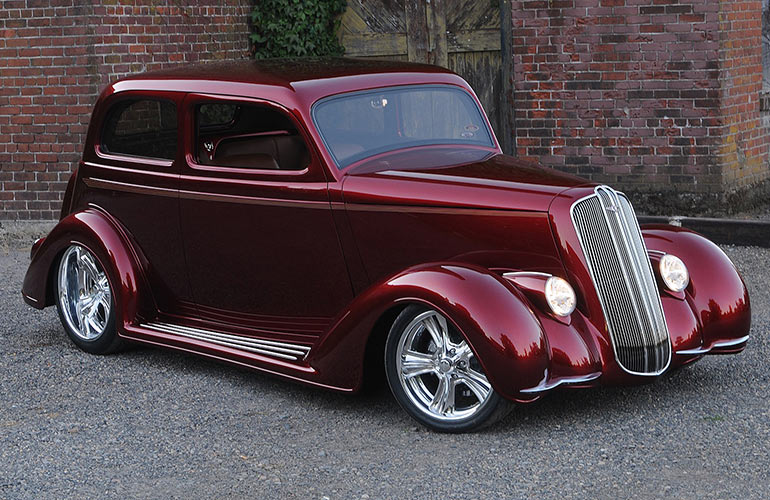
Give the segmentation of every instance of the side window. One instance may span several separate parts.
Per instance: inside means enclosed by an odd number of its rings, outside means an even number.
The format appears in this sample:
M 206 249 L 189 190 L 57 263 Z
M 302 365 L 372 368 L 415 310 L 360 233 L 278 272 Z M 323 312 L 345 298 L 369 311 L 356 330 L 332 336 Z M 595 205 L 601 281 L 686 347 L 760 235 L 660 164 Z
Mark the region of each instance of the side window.
M 197 161 L 201 164 L 228 167 L 274 170 L 300 170 L 305 168 L 309 162 L 308 150 L 304 141 L 291 120 L 281 112 L 265 106 L 238 103 L 216 102 L 196 105 L 196 139 Z
M 128 99 L 116 103 L 109 111 L 102 133 L 102 149 L 107 153 L 172 160 L 176 157 L 177 139 L 177 120 L 176 105 L 172 102 L 164 100 L 144 99 Z

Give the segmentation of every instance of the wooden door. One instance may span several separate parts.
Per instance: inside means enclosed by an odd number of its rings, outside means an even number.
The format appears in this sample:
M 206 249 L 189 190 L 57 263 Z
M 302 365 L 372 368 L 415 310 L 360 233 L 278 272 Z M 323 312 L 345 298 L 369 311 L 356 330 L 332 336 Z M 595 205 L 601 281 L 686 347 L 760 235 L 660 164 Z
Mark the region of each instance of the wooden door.
M 446 67 L 462 76 L 474 89 L 482 103 L 504 152 L 510 154 L 513 141 L 511 85 L 510 18 L 510 0 L 349 0 L 348 7 L 341 20 L 340 37 L 348 56 L 404 60 L 434 64 Z

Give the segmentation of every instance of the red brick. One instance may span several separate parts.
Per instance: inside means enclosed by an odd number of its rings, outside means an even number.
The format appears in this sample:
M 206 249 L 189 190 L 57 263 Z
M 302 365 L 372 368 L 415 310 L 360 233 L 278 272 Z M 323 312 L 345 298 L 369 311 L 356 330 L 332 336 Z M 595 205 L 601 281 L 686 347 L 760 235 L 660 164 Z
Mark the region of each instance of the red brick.
M 0 178 L 2 189 L 0 193 L 0 219 L 29 219 L 58 216 L 59 204 L 69 176 L 79 160 L 92 106 L 102 88 L 111 81 L 144 67 L 148 69 L 178 63 L 216 58 L 233 59 L 248 57 L 248 22 L 251 6 L 249 0 L 203 1 L 182 10 L 178 7 L 159 7 L 156 12 L 140 0 L 126 0 L 117 5 L 95 5 L 88 9 L 74 8 L 72 0 L 40 1 L 32 0 L 4 1 L 0 16 Z M 221 21 L 229 24 L 223 29 L 211 25 Z M 181 43 L 190 36 L 188 44 Z
M 759 181 L 768 180 L 768 134 L 760 119 L 757 103 L 761 84 L 761 4 L 756 0 L 572 0 L 575 9 L 549 10 L 536 1 L 514 0 L 512 4 L 513 25 L 515 140 L 517 154 L 602 182 L 610 182 L 628 190 L 669 190 L 674 186 L 680 192 L 726 192 L 750 178 Z M 720 154 L 724 143 L 741 144 L 741 157 Z M 560 118 L 551 125 L 547 119 L 556 102 Z M 544 148 L 554 140 L 566 139 L 566 147 Z M 655 169 L 624 170 L 635 165 L 655 165 Z M 556 53 L 544 53 L 543 46 L 556 48 Z

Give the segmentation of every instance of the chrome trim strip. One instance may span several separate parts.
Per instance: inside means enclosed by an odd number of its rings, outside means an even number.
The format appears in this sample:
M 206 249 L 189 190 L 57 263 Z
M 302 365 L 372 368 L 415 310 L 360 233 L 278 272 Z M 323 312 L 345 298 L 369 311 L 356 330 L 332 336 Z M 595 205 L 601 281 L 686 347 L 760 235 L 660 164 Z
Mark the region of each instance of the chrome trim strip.
M 305 352 L 309 351 L 310 347 L 263 339 L 257 339 L 250 337 L 240 336 L 228 334 L 191 327 L 189 327 L 167 323 L 154 323 L 157 325 L 189 331 L 194 333 L 196 332 L 206 334 L 220 335 L 226 337 L 240 338 L 250 342 L 279 347 L 288 347 Z
M 153 170 L 149 170 L 137 169 L 134 165 L 130 168 L 85 161 L 83 165 L 102 170 L 118 172 L 126 172 L 134 174 L 138 173 L 146 176 L 166 179 L 175 180 L 179 178 L 179 174 Z M 163 166 L 172 166 L 170 161 L 168 165 L 160 165 Z M 147 165 L 143 160 L 142 165 Z
M 180 195 L 176 189 L 152 186 L 146 186 L 135 184 L 101 179 L 100 178 L 84 178 L 83 181 L 88 187 L 112 190 L 137 194 L 154 195 L 165 197 L 177 198 Z
M 519 271 L 515 272 L 511 272 L 503 273 L 503 277 L 507 278 L 524 277 L 530 276 L 539 277 L 549 278 L 553 276 L 552 274 L 542 272 Z
M 719 348 L 736 346 L 744 343 L 748 341 L 751 335 L 747 335 L 737 339 L 715 342 L 709 347 L 701 347 L 676 351 L 676 354 L 681 355 L 687 355 L 706 354 L 714 349 Z
M 521 390 L 520 393 L 535 393 L 544 392 L 555 388 L 561 385 L 570 385 L 588 382 L 598 379 L 603 374 L 600 372 L 595 372 L 587 375 L 565 377 L 550 381 L 545 380 L 536 386 L 531 388 Z
M 622 194 L 606 186 L 597 186 L 593 193 L 574 202 L 570 208 L 570 216 L 600 303 L 608 329 L 615 359 L 622 370 L 632 375 L 647 376 L 657 376 L 666 371 L 670 365 L 673 351 L 659 292 L 655 284 L 653 271 L 639 226 L 628 199 Z M 643 349 L 653 347 L 664 339 L 655 339 L 655 330 L 659 330 L 668 340 L 667 359 L 662 369 L 652 372 L 639 372 L 627 369 L 620 359 L 617 344 L 621 336 L 630 347 L 634 347 L 633 341 L 642 339 L 644 343 L 638 346 Z M 614 283 L 628 293 L 628 298 L 618 311 L 610 311 L 607 300 L 597 282 L 598 271 L 589 252 L 588 248 L 593 248 L 597 253 L 603 251 L 605 256 L 604 264 L 613 264 L 605 259 L 613 254 L 617 259 L 615 267 L 620 274 L 615 273 L 614 281 L 622 281 L 622 284 Z M 598 234 L 599 237 L 606 236 L 610 245 L 597 241 L 592 242 L 595 247 L 589 247 L 576 217 L 576 207 L 596 197 L 603 216 L 599 218 L 606 223 L 607 235 Z M 638 332 L 625 331 L 613 332 L 612 323 L 616 320 L 620 321 L 620 315 L 627 321 L 631 315 L 638 326 Z M 582 219 L 588 221 L 590 208 L 585 208 Z M 631 278 L 636 280 L 639 289 L 635 291 Z M 632 225 L 638 232 L 638 236 L 631 233 Z M 645 266 L 649 270 L 650 276 L 644 276 Z M 645 324 L 649 325 L 650 329 L 649 333 L 645 332 Z M 647 350 L 643 354 L 647 365 Z M 623 257 L 622 251 L 626 252 L 627 262 Z M 614 214 L 615 219 L 610 219 L 610 213 Z M 645 278 L 652 278 L 651 283 Z M 608 204 L 602 198 L 607 198 Z
M 738 345 L 748 341 L 751 335 L 747 335 L 737 339 L 728 340 L 724 341 L 716 342 L 712 344 L 712 348 L 727 347 Z
M 185 199 L 205 201 L 258 205 L 278 207 L 294 207 L 314 209 L 330 209 L 332 205 L 327 201 L 303 200 L 280 199 L 248 196 L 220 193 L 192 191 L 188 190 L 180 189 L 178 194 L 181 199 Z M 182 180 L 188 180 L 184 176 Z
M 488 186 L 501 188 L 508 187 L 520 187 L 521 184 L 509 181 L 486 179 L 440 174 L 436 174 L 423 172 L 405 171 L 387 170 L 378 172 L 378 175 L 382 175 L 396 177 L 412 178 L 464 184 Z
M 688 355 L 705 354 L 709 352 L 710 352 L 711 348 L 705 348 L 701 346 L 701 347 L 696 348 L 677 351 L 676 350 L 676 354 L 681 355 Z
M 383 205 L 351 203 L 347 204 L 337 203 L 331 203 L 332 209 L 342 210 L 372 212 L 402 213 L 453 214 L 485 216 L 519 217 L 547 217 L 547 213 L 536 213 L 511 210 L 504 210 L 480 208 L 471 208 L 447 206 L 429 206 L 407 205 Z
M 36 299 L 26 294 L 22 294 L 24 298 L 35 303 L 36 303 L 40 302 Z
M 297 361 L 306 357 L 311 348 L 307 346 L 229 334 L 190 327 L 165 323 L 146 323 L 139 326 L 144 328 L 203 341 L 232 348 L 278 358 Z

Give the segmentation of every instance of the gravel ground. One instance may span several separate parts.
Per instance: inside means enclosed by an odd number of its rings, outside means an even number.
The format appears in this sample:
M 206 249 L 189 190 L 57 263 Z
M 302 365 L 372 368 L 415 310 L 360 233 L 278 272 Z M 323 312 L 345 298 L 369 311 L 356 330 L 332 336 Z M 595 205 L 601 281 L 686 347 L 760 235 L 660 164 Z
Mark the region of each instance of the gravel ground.
M 646 386 L 559 392 L 535 404 L 518 407 L 504 422 L 475 435 L 440 435 L 417 428 L 385 391 L 361 397 L 332 394 L 169 351 L 142 347 L 113 356 L 92 356 L 79 351 L 67 339 L 52 308 L 37 312 L 23 304 L 19 292 L 27 261 L 26 250 L 0 251 L 0 395 L 0 498 L 320 498 L 733 498 L 770 498 L 770 402 L 768 398 L 770 298 L 765 284 L 770 276 L 770 249 L 724 247 L 747 277 L 755 313 L 750 346 L 739 356 L 712 356 Z

